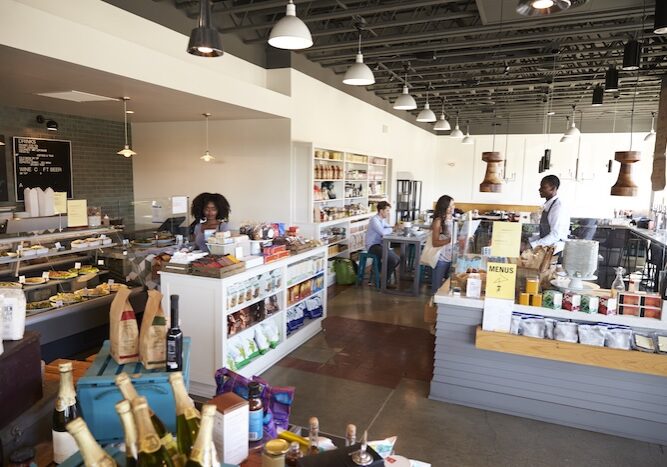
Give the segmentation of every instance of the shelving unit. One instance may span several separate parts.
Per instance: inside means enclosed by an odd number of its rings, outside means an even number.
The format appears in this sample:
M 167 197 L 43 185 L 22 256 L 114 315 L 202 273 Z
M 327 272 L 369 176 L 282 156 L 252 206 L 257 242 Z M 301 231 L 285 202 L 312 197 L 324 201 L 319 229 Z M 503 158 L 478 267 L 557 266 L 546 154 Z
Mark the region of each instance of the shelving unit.
M 161 286 L 164 297 L 163 308 L 169 309 L 169 296 L 174 293 L 180 296 L 181 324 L 184 334 L 192 337 L 191 380 L 190 390 L 194 394 L 205 397 L 213 396 L 216 388 L 213 376 L 216 370 L 227 365 L 227 356 L 234 339 L 245 339 L 261 323 L 275 323 L 279 336 L 279 342 L 276 347 L 257 357 L 236 371 L 247 377 L 260 374 L 307 340 L 319 332 L 322 320 L 326 315 L 326 295 L 322 290 L 314 291 L 306 297 L 300 297 L 298 302 L 288 306 L 288 293 L 291 288 L 323 275 L 323 283 L 327 284 L 326 250 L 324 246 L 294 256 L 246 270 L 234 275 L 219 279 L 165 272 L 161 272 Z M 277 299 L 278 310 L 267 316 L 261 321 L 230 336 L 227 331 L 228 316 L 274 295 Z M 317 293 L 322 293 L 323 316 L 305 325 L 287 338 L 287 311 Z M 248 283 L 254 284 L 258 281 L 262 290 L 258 296 L 230 308 L 232 291 L 247 287 Z M 267 286 L 262 288 L 262 278 L 268 276 L 273 279 L 271 290 L 267 291 Z

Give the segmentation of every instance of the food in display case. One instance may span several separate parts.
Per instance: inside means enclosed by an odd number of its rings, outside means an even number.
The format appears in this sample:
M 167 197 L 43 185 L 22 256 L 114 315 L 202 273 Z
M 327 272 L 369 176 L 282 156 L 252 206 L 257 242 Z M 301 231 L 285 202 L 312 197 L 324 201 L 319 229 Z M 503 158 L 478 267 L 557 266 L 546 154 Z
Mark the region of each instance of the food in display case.
M 62 271 L 49 271 L 48 276 L 49 274 L 49 279 L 56 280 L 72 279 L 78 276 L 78 272 Z
M 67 292 L 60 292 L 55 295 L 49 297 L 49 301 L 56 303 L 60 302 L 64 305 L 76 303 L 82 301 L 82 297 L 80 294 Z
M 70 268 L 67 272 L 74 273 L 79 275 L 83 275 L 91 273 L 97 273 L 100 271 L 97 267 L 89 265 L 83 265 L 82 267 L 78 269 L 74 268 Z

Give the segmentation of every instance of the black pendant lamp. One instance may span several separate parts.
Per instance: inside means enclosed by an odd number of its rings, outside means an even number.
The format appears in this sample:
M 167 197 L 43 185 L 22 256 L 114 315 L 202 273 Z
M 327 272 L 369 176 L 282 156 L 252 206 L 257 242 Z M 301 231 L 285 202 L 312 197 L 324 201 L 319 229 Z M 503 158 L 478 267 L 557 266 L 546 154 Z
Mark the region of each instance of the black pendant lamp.
M 599 106 L 603 105 L 604 95 L 604 91 L 601 85 L 597 84 L 593 91 L 592 106 Z
M 627 42 L 624 49 L 623 63 L 622 70 L 632 71 L 640 69 L 641 49 L 641 45 L 636 39 L 632 39 Z
M 619 76 L 618 71 L 614 65 L 610 65 L 606 72 L 605 79 L 605 87 L 604 92 L 617 92 L 619 88 Z
M 667 34 L 667 3 L 663 0 L 655 0 L 655 9 L 654 32 L 656 34 Z
M 212 27 L 210 5 L 210 0 L 200 0 L 200 11 L 198 27 L 193 29 L 191 33 L 187 51 L 191 54 L 204 57 L 217 57 L 223 55 L 223 51 L 220 38 L 220 34 L 216 28 Z

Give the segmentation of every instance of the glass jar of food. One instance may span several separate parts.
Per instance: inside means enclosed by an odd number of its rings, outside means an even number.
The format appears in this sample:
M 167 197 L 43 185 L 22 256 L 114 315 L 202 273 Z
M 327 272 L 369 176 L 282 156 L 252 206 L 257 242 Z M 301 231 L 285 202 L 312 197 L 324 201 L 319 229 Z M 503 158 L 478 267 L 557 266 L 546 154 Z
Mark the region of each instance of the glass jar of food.
M 267 442 L 264 446 L 262 454 L 262 467 L 285 467 L 285 455 L 289 449 L 287 441 L 280 439 L 275 439 Z

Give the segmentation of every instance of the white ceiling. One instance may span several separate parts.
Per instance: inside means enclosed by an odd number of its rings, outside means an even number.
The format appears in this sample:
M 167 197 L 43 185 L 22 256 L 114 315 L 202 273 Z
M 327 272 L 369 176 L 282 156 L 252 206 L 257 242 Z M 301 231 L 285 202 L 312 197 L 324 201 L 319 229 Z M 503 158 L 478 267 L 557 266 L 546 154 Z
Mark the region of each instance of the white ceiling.
M 276 116 L 135 80 L 4 46 L 0 46 L 0 61 L 3 65 L 0 101 L 4 105 L 35 110 L 45 113 L 50 112 L 119 121 L 123 119 L 122 103 L 113 101 L 79 103 L 35 95 L 39 93 L 70 91 L 75 90 L 115 98 L 129 96 L 128 108 L 135 112 L 131 119 L 135 122 L 197 121 L 203 119 L 202 113 L 211 112 L 211 120 L 276 118 Z

